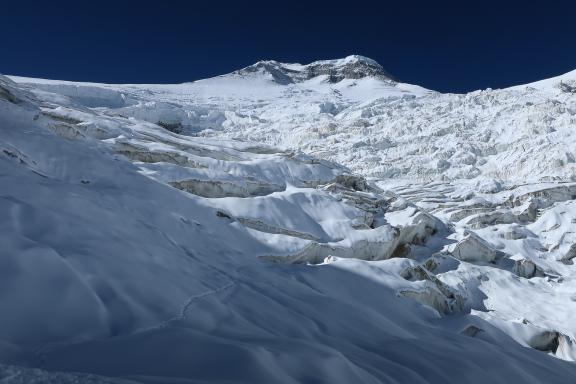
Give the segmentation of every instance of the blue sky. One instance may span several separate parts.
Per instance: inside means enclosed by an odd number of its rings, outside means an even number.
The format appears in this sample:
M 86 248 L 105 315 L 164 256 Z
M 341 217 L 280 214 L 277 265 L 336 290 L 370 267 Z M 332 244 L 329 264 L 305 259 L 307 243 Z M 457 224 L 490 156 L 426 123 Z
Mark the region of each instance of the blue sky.
M 0 26 L 0 73 L 81 81 L 140 83 L 170 83 L 190 81 L 229 72 L 262 59 L 304 63 L 319 59 L 339 58 L 352 54 L 361 54 L 377 60 L 392 74 L 401 80 L 441 91 L 460 92 L 490 87 L 497 88 L 546 78 L 576 69 L 576 30 L 574 26 L 576 3 L 567 1 L 373 1 L 350 1 L 342 3 L 334 1 L 239 1 L 233 2 L 155 1 L 82 1 L 14 1 L 3 4 Z

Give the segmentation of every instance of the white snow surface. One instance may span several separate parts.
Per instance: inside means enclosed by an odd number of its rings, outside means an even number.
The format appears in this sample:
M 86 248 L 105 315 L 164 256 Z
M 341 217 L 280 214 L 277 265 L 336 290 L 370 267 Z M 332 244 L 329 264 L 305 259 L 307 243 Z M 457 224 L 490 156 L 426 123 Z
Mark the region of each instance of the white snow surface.
M 263 61 L 227 75 L 178 85 L 114 85 L 0 76 L 0 364 L 0 383 L 46 382 L 195 383 L 568 383 L 576 376 L 576 295 L 576 183 L 575 166 L 576 72 L 510 89 L 478 91 L 463 95 L 438 93 L 394 80 L 379 64 L 361 55 L 303 65 Z

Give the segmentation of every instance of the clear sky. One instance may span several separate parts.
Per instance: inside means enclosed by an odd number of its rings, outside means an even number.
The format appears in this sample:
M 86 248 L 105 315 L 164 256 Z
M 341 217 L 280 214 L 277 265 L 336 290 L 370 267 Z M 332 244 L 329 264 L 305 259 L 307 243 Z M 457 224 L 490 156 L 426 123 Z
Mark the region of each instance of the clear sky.
M 576 1 L 489 1 L 312 1 L 170 1 L 20 1 L 3 1 L 0 8 L 0 73 L 36 77 L 84 81 L 133 83 L 172 83 L 190 81 L 229 72 L 263 59 L 305 63 L 320 59 L 340 58 L 352 54 L 360 54 L 378 60 L 388 72 L 401 80 L 441 91 L 460 92 L 490 87 L 497 88 L 543 79 L 576 69 Z

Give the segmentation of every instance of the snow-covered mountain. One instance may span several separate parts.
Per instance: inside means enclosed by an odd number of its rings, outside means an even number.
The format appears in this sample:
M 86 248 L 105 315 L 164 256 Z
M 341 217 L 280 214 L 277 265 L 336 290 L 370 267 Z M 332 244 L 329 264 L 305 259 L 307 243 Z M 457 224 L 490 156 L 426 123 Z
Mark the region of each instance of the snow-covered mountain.
M 281 85 L 285 85 L 304 82 L 308 80 L 322 76 L 328 83 L 335 84 L 345 79 L 354 79 L 373 78 L 384 81 L 393 82 L 392 76 L 388 74 L 380 64 L 373 60 L 359 55 L 353 55 L 342 59 L 318 61 L 307 65 L 282 63 L 275 61 L 261 61 L 240 70 L 234 72 L 233 74 L 241 77 L 266 77 L 271 78 L 273 82 Z
M 576 375 L 575 274 L 576 240 L 576 177 L 575 172 L 576 72 L 524 86 L 464 94 L 443 94 L 394 80 L 377 62 L 359 55 L 303 65 L 264 61 L 226 75 L 178 85 L 114 85 L 0 76 L 0 207 L 0 314 L 0 382 L 181 383 L 567 383 Z

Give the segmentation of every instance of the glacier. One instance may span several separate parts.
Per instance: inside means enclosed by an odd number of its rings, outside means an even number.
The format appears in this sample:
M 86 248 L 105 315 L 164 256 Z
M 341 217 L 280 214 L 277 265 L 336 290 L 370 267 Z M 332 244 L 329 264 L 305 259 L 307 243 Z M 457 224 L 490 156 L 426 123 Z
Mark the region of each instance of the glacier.
M 373 60 L 359 55 L 301 65 L 263 61 L 223 76 L 181 84 L 96 84 L 0 75 L 0 250 L 0 383 L 482 383 L 567 383 L 576 375 L 575 272 L 576 244 L 576 174 L 574 140 L 576 117 L 576 71 L 531 84 L 459 94 L 444 94 L 398 81 Z

